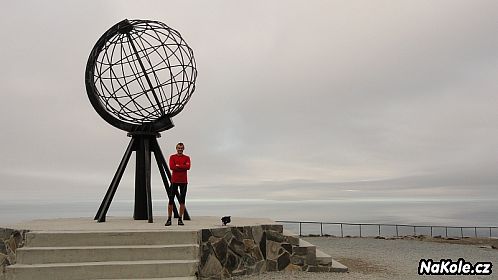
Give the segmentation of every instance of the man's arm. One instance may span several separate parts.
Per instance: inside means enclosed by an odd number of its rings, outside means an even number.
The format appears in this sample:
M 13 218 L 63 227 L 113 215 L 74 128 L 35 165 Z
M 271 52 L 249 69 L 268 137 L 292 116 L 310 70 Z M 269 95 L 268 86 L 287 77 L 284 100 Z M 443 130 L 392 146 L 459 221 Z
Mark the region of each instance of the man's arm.
M 173 155 L 171 156 L 170 157 L 169 162 L 169 166 L 172 171 L 179 171 L 178 166 L 175 162 Z
M 190 170 L 191 164 L 190 158 L 187 156 L 184 164 L 176 164 L 176 167 L 178 171 L 185 171 Z
M 190 157 L 187 156 L 187 158 L 184 168 L 185 166 L 185 170 L 190 170 L 191 164 Z

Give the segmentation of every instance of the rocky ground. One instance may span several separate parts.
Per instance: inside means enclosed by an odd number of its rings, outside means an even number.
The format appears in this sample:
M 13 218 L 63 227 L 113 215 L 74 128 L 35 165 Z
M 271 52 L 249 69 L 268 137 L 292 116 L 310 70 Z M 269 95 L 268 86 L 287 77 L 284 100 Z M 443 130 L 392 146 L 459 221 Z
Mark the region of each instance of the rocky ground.
M 460 257 L 473 264 L 486 261 L 491 262 L 496 266 L 498 262 L 498 240 L 485 238 L 465 238 L 461 239 L 451 238 L 430 238 L 423 236 L 410 236 L 399 238 L 347 238 L 325 237 L 305 237 L 304 239 L 315 245 L 338 261 L 349 267 L 349 273 L 317 273 L 295 272 L 275 272 L 254 276 L 236 278 L 240 280 L 273 279 L 277 280 L 302 279 L 425 279 L 498 279 L 498 270 L 487 276 L 419 276 L 417 270 L 420 259 L 426 259 L 430 258 L 434 260 L 449 259 L 457 261 Z

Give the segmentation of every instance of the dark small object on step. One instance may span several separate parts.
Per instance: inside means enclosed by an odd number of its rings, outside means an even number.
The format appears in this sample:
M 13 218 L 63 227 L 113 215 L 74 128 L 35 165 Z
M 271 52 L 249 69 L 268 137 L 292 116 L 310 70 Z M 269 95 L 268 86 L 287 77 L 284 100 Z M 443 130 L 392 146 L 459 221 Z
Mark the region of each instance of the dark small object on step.
M 225 216 L 221 218 L 221 219 L 223 226 L 225 226 L 229 223 L 231 222 L 231 216 Z

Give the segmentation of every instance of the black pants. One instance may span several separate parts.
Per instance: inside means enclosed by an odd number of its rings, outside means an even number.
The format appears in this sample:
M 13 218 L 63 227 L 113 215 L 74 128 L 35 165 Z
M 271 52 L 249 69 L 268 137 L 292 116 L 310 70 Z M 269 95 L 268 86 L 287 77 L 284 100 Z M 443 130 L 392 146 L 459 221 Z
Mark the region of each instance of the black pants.
M 174 203 L 174 201 L 175 195 L 179 194 L 179 198 L 178 199 L 180 204 L 185 204 L 185 200 L 187 191 L 187 183 L 172 183 L 170 190 L 169 201 L 169 205 L 173 205 Z

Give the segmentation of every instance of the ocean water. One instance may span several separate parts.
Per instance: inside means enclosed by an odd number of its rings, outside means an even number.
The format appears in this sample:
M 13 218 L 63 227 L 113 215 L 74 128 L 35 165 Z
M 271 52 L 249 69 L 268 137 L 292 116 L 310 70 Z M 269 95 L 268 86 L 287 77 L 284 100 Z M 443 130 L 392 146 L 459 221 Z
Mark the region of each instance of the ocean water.
M 358 223 L 406 224 L 415 225 L 483 227 L 498 226 L 498 199 L 450 199 L 446 200 L 436 199 L 363 199 L 329 200 L 283 201 L 256 199 L 217 200 L 192 199 L 187 201 L 187 210 L 192 217 L 203 216 L 263 217 L 283 221 L 312 221 L 327 222 Z M 32 201 L 0 201 L 0 225 L 11 224 L 23 221 L 38 219 L 74 217 L 86 217 L 93 218 L 101 201 L 48 202 Z M 133 216 L 133 200 L 114 200 L 109 208 L 108 216 Z M 153 200 L 153 215 L 158 216 L 166 216 L 167 200 Z M 313 231 L 317 231 L 316 225 L 307 225 Z

